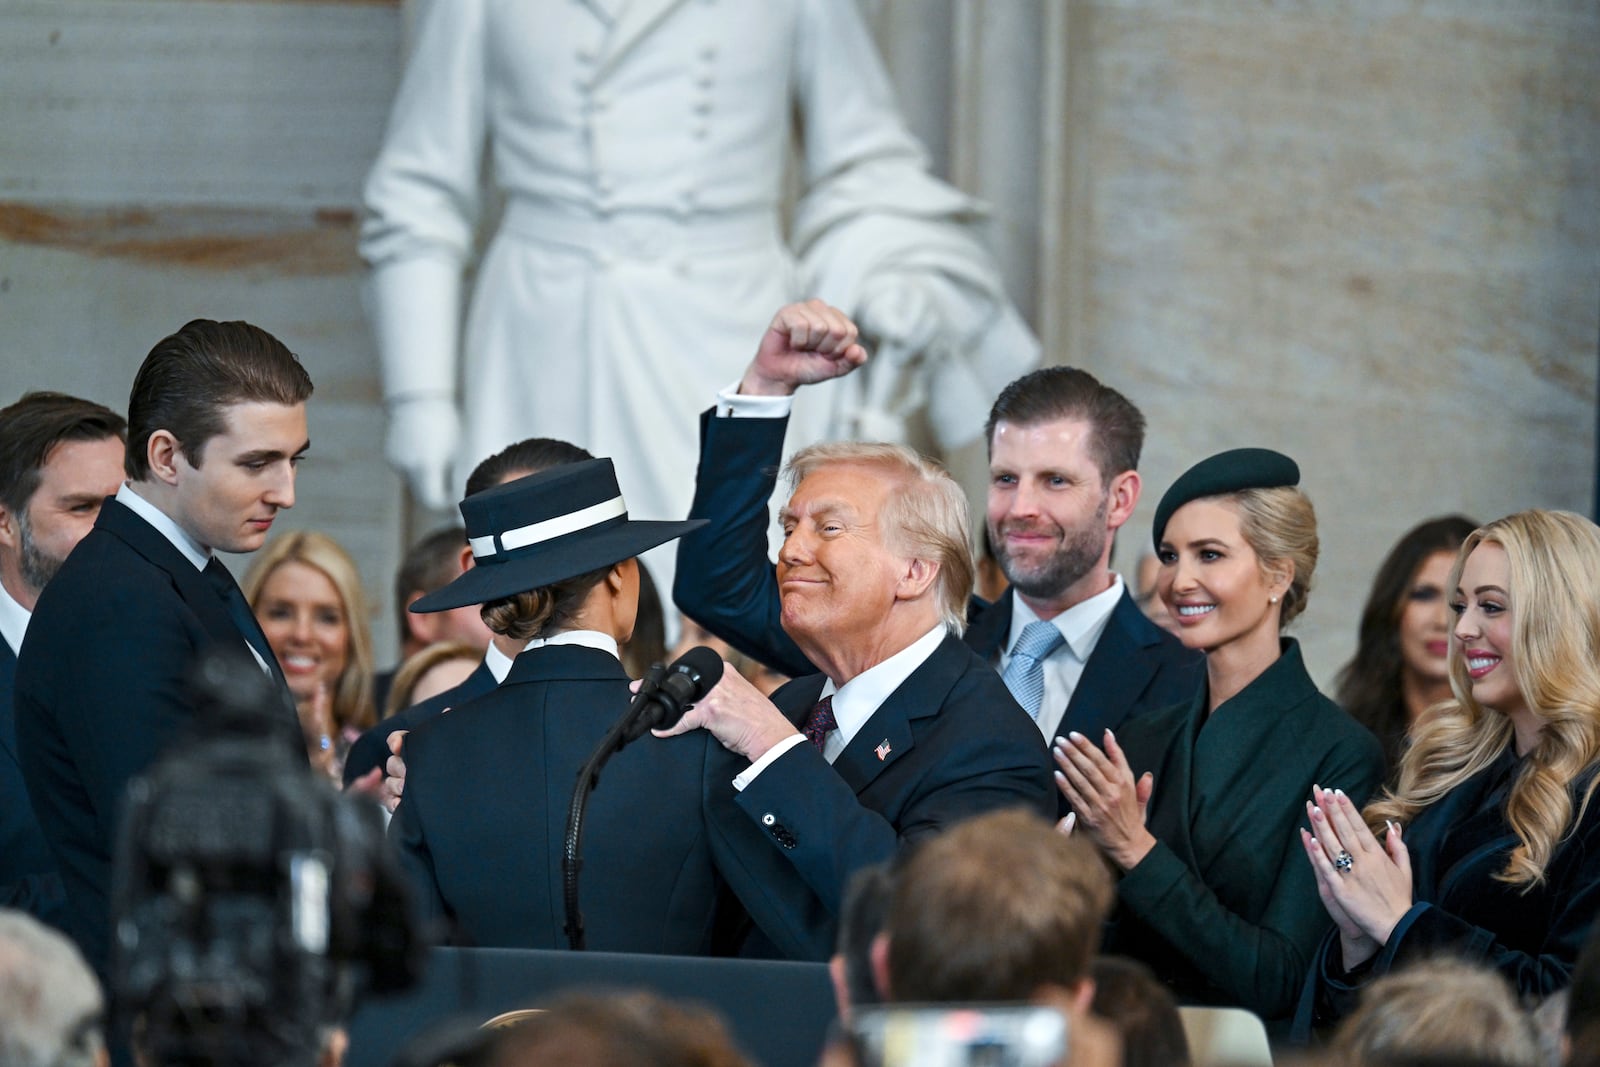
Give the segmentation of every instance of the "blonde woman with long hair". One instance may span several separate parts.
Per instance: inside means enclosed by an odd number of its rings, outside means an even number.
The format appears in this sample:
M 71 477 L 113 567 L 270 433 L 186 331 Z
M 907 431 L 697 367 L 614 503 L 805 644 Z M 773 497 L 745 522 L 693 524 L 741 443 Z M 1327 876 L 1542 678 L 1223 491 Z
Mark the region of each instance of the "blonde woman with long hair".
M 1541 997 L 1566 986 L 1584 938 L 1600 908 L 1600 805 L 1593 803 L 1600 778 L 1600 527 L 1568 512 L 1531 510 L 1500 519 L 1473 532 L 1462 546 L 1449 581 L 1454 624 L 1449 653 L 1453 700 L 1419 729 L 1401 764 L 1398 784 L 1362 811 L 1335 789 L 1316 790 L 1302 842 L 1316 872 L 1319 893 L 1336 926 L 1315 958 L 1296 1029 L 1302 1032 L 1348 1013 L 1363 982 L 1421 957 L 1447 952 L 1499 971 L 1521 995 Z

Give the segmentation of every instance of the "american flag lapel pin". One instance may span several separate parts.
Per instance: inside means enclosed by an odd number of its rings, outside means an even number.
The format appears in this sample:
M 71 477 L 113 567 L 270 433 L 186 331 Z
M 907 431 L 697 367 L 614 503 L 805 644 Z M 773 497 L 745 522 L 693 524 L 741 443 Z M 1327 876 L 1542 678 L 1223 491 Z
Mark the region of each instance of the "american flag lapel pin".
M 875 749 L 875 754 L 880 761 L 884 761 L 891 752 L 891 746 L 889 741 L 886 737 Z

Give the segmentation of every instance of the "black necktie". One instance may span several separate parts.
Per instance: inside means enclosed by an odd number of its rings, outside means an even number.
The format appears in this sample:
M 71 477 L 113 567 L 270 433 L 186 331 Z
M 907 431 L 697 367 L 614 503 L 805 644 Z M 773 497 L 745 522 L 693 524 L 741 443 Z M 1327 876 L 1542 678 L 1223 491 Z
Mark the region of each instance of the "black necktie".
M 248 603 L 231 574 L 218 558 L 212 557 L 203 572 L 224 603 L 230 617 L 241 634 L 261 658 L 275 678 L 279 676 L 276 659 Z

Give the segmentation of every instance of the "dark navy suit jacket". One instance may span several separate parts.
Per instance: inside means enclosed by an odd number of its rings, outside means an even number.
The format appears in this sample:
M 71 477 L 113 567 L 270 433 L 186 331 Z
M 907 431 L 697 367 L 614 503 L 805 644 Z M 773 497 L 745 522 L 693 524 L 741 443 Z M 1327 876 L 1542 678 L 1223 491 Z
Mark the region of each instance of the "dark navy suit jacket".
M 426 917 L 451 921 L 455 940 L 466 945 L 566 949 L 563 870 L 561 866 L 569 804 L 580 767 L 630 703 L 629 679 L 618 659 L 604 651 L 573 645 L 551 645 L 518 654 L 503 685 L 420 725 L 406 739 L 407 788 L 389 829 Z M 590 950 L 704 955 L 717 949 L 719 905 L 725 900 L 702 815 L 710 784 L 732 791 L 728 779 L 707 777 L 708 758 L 722 747 L 706 731 L 695 731 L 665 740 L 647 735 L 624 748 L 605 765 L 589 802 L 584 825 L 580 897 Z
M 775 483 L 788 419 L 718 418 L 710 410 L 703 415 L 697 483 L 690 517 L 710 520 L 706 526 L 680 539 L 673 599 L 682 612 L 740 651 L 793 678 L 816 670 L 781 627 L 781 606 L 775 573 L 767 554 L 768 505 Z M 1117 604 L 1083 672 L 1061 724 L 1061 732 L 1075 730 L 1097 741 L 1104 729 L 1118 727 L 1128 716 L 1188 702 L 1204 680 L 1204 657 L 1149 621 L 1126 592 Z M 994 663 L 1007 642 L 1012 616 L 1012 591 L 1008 590 L 996 603 L 971 612 L 964 640 L 985 662 Z
M 13 692 L 16 657 L 4 639 L 0 637 L 0 906 L 25 911 L 40 919 L 58 926 L 64 922 L 64 893 L 55 864 L 28 797 L 17 752 L 13 708 Z
M 158 531 L 121 503 L 107 498 L 90 533 L 80 542 L 39 597 L 18 664 L 15 689 L 17 741 L 26 783 L 37 817 L 58 863 L 68 899 L 67 928 L 91 964 L 104 973 L 109 951 L 109 897 L 113 849 L 126 787 L 189 731 L 194 718 L 187 677 L 198 655 L 216 646 L 249 656 L 249 646 L 214 586 Z M 292 717 L 292 704 L 285 690 L 283 716 Z
M 389 756 L 388 736 L 395 731 L 413 729 L 444 711 L 491 692 L 496 686 L 495 677 L 485 662 L 481 664 L 457 686 L 402 710 L 370 727 L 353 743 L 347 755 L 342 779 L 346 786 L 375 768 L 384 767 Z
M 718 866 L 776 953 L 793 958 L 821 960 L 832 954 L 841 899 L 851 874 L 863 867 L 890 859 L 902 842 L 914 841 L 977 813 L 1021 805 L 1049 817 L 1057 810 L 1049 756 L 1037 727 L 1012 697 L 996 673 L 952 635 L 874 711 L 831 766 L 814 746 L 801 742 L 772 763 L 741 793 L 730 782 L 747 761 L 717 745 L 711 768 L 721 787 L 713 790 L 708 818 L 714 834 Z M 774 702 L 799 727 L 821 694 L 826 679 L 813 674 L 787 684 L 774 694 Z

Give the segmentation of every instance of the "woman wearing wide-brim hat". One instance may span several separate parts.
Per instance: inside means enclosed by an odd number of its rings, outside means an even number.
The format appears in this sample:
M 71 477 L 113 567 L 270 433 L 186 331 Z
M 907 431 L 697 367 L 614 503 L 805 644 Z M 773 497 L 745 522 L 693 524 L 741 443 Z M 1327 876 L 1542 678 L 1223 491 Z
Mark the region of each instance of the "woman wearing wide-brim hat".
M 562 856 L 569 803 L 579 768 L 630 704 L 630 681 L 617 655 L 635 625 L 639 584 L 638 554 L 700 526 L 700 521 L 656 522 L 630 520 L 609 458 L 559 466 L 469 497 L 460 504 L 476 564 L 449 585 L 417 601 L 410 610 L 428 612 L 481 602 L 485 621 L 497 633 L 529 642 L 500 686 L 415 730 L 406 738 L 406 787 L 391 832 L 427 917 L 448 921 L 457 944 L 566 948 Z M 586 812 L 581 886 L 587 945 L 593 950 L 701 954 L 711 951 L 718 887 L 700 814 L 706 734 L 664 739 L 647 737 L 623 749 L 608 764 Z

